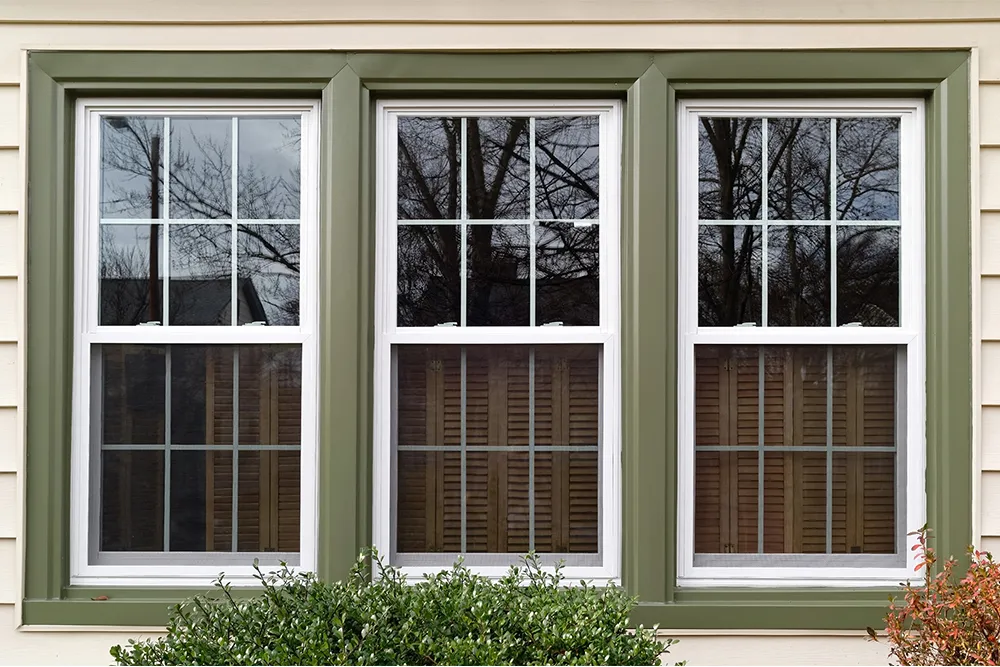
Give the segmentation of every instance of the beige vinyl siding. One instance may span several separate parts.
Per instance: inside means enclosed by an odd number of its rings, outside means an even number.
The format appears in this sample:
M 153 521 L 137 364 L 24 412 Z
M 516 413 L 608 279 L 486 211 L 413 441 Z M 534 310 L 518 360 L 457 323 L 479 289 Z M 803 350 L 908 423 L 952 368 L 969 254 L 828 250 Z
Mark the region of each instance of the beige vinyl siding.
M 983 213 L 979 247 L 972 250 L 983 274 L 969 288 L 979 296 L 973 306 L 982 341 L 976 410 L 982 474 L 975 504 L 983 546 L 1000 553 L 1000 20 L 996 0 L 846 0 L 836 3 L 804 3 L 794 0 L 700 2 L 696 0 L 554 0 L 548 3 L 520 0 L 501 3 L 434 0 L 416 5 L 405 0 L 350 1 L 296 0 L 281 5 L 265 0 L 180 0 L 170 3 L 101 0 L 85 4 L 72 0 L 19 0 L 6 6 L 0 24 L 0 648 L 0 664 L 109 664 L 108 648 L 136 632 L 18 630 L 16 601 L 21 591 L 18 538 L 23 520 L 19 510 L 22 426 L 17 410 L 24 377 L 17 346 L 23 338 L 23 284 L 18 284 L 24 250 L 18 215 L 23 200 L 21 84 L 26 48 L 63 49 L 221 50 L 228 49 L 346 49 L 556 49 L 951 48 L 977 47 L 978 136 L 974 136 L 974 188 Z M 867 642 L 862 633 L 818 636 L 814 633 L 670 633 L 683 639 L 669 658 L 697 664 L 886 664 L 885 647 Z M 615 19 L 613 30 L 599 21 Z M 516 24 L 494 23 L 504 18 Z

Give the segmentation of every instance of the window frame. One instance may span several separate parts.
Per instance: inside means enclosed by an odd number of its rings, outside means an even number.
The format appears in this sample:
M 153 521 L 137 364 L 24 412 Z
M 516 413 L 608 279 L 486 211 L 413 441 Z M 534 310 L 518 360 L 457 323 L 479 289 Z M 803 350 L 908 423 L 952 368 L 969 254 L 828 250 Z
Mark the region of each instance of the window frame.
M 102 586 L 202 586 L 213 582 L 222 567 L 234 586 L 257 586 L 252 561 L 257 557 L 299 561 L 288 568 L 297 571 L 313 571 L 316 566 L 317 541 L 318 385 L 318 197 L 319 103 L 312 100 L 286 100 L 207 98 L 118 98 L 82 97 L 75 104 L 76 135 L 74 160 L 75 200 L 73 247 L 75 269 L 73 276 L 73 385 L 70 511 L 70 584 Z M 263 552 L 142 552 L 99 552 L 100 475 L 94 459 L 101 460 L 92 441 L 92 393 L 98 388 L 91 369 L 97 358 L 95 351 L 100 344 L 293 345 L 301 348 L 300 550 L 294 554 Z M 276 220 L 274 224 L 295 224 L 299 230 L 300 255 L 299 324 L 291 326 L 187 325 L 100 325 L 99 244 L 101 185 L 101 119 L 106 116 L 159 115 L 166 117 L 267 117 L 278 113 L 301 118 L 300 212 L 297 221 Z M 194 224 L 236 224 L 240 220 L 233 200 L 233 217 L 211 221 L 195 220 Z M 165 168 L 163 198 L 169 207 L 169 177 Z M 183 220 L 163 216 L 158 224 L 183 224 Z M 238 143 L 234 140 L 232 169 L 236 171 Z M 266 572 L 281 569 L 279 564 L 260 566 Z M 170 145 L 168 137 L 162 151 L 169 161 Z M 150 224 L 145 218 L 134 224 Z M 235 182 L 230 196 L 236 197 Z
M 926 498 L 923 473 L 925 462 L 925 364 L 924 135 L 923 100 L 826 98 L 807 100 L 776 97 L 764 99 L 689 99 L 678 102 L 678 240 L 679 264 L 678 315 L 678 479 L 677 578 L 679 587 L 705 588 L 748 585 L 777 588 L 812 586 L 866 587 L 892 585 L 910 578 L 917 560 L 911 549 L 917 538 L 911 534 L 926 523 Z M 895 345 L 905 357 L 905 370 L 897 368 L 897 377 L 904 375 L 902 403 L 904 412 L 903 439 L 897 436 L 896 481 L 905 480 L 896 491 L 896 554 L 777 554 L 782 564 L 766 564 L 767 554 L 737 554 L 718 559 L 734 563 L 697 565 L 694 551 L 695 457 L 695 349 L 696 345 L 765 345 L 835 346 L 840 345 Z M 699 122 L 702 117 L 823 117 L 899 117 L 900 239 L 900 276 L 899 327 L 883 327 L 821 326 L 702 327 L 698 323 L 698 247 L 700 226 L 712 221 L 699 219 Z M 766 215 L 759 220 L 745 220 L 745 226 L 763 225 Z M 841 224 L 832 208 L 831 230 Z M 790 225 L 795 221 L 779 220 L 774 225 Z M 766 304 L 767 284 L 763 284 L 762 298 Z M 769 204 L 762 200 L 762 213 Z M 764 186 L 760 196 L 768 197 Z
M 450 568 L 456 555 L 449 554 L 445 564 L 438 554 L 406 554 L 405 562 L 427 557 L 426 563 L 410 564 L 395 563 L 395 536 L 396 460 L 394 444 L 394 367 L 391 351 L 397 345 L 459 345 L 500 344 L 515 345 L 598 344 L 602 347 L 601 380 L 601 438 L 599 452 L 599 565 L 565 565 L 565 576 L 604 582 L 619 578 L 622 546 L 621 510 L 621 381 L 619 332 L 621 279 L 619 258 L 622 134 L 622 104 L 615 99 L 530 100 L 513 93 L 507 99 L 449 99 L 434 98 L 387 100 L 376 102 L 375 323 L 373 458 L 373 543 L 388 564 L 396 564 L 409 582 L 420 582 L 426 574 Z M 478 326 L 406 327 L 397 325 L 397 243 L 396 226 L 398 162 L 397 119 L 401 116 L 550 116 L 595 115 L 599 118 L 599 215 L 593 223 L 599 225 L 600 320 L 598 326 Z M 476 573 L 499 578 L 508 572 L 507 564 L 474 564 L 480 554 L 467 554 L 467 565 Z M 481 554 L 488 557 L 516 563 L 518 554 Z

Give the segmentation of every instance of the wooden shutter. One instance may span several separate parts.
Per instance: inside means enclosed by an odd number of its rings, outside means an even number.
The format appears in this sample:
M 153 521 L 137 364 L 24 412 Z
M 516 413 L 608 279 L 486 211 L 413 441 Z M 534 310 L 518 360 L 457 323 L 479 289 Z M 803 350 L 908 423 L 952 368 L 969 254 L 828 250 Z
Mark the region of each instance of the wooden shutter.
M 763 548 L 766 553 L 825 553 L 826 545 L 827 456 L 825 452 L 768 451 L 768 446 L 826 446 L 827 438 L 828 351 L 826 347 L 774 347 L 756 348 L 696 346 L 695 446 L 756 445 L 760 436 L 750 412 L 758 410 L 760 379 L 758 368 L 763 373 L 764 513 Z M 833 503 L 832 550 L 836 553 L 891 553 L 895 547 L 895 453 L 863 453 L 864 445 L 894 446 L 896 437 L 895 348 L 837 347 L 833 355 L 833 445 L 858 447 L 859 453 L 833 454 Z M 695 490 L 695 553 L 757 552 L 758 453 L 752 452 L 696 451 Z
M 597 489 L 598 385 L 597 348 L 561 346 L 557 348 L 536 348 L 535 373 L 535 445 L 593 445 L 595 453 L 538 451 L 535 455 L 535 540 L 536 551 L 597 551 Z M 466 455 L 466 548 L 467 552 L 522 553 L 529 551 L 529 452 L 521 451 L 468 451 Z M 458 552 L 461 548 L 461 455 L 457 452 L 399 452 L 397 468 L 397 549 L 401 552 Z M 461 348 L 445 346 L 419 347 L 404 346 L 397 353 L 397 444 L 404 446 L 452 446 L 461 444 Z M 466 348 L 466 444 L 470 447 L 529 447 L 529 347 L 471 346 Z
M 299 550 L 300 496 L 300 451 L 240 450 L 238 459 L 237 546 L 240 551 L 268 551 L 295 552 Z M 273 347 L 240 347 L 239 370 L 239 441 L 241 445 L 301 445 L 301 393 L 300 374 L 283 352 Z M 230 348 L 209 348 L 206 354 L 206 431 L 210 444 L 231 444 L 233 437 L 233 354 Z M 231 452 L 209 452 L 206 481 L 206 544 L 217 550 L 230 550 L 232 537 L 233 456 Z

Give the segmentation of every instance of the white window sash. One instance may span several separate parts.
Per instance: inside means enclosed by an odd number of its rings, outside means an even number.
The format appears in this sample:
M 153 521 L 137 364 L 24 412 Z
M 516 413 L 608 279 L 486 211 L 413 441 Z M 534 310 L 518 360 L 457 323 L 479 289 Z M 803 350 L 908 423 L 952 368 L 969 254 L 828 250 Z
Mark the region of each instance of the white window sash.
M 794 587 L 798 586 L 861 587 L 895 585 L 913 576 L 915 538 L 907 534 L 923 526 L 927 507 L 924 483 L 925 447 L 925 379 L 924 306 L 925 288 L 924 229 L 924 112 L 921 100 L 874 99 L 870 100 L 689 100 L 678 104 L 679 257 L 678 416 L 678 477 L 677 580 L 680 587 L 723 587 L 727 586 Z M 694 556 L 694 394 L 695 386 L 694 349 L 696 344 L 783 345 L 895 345 L 906 349 L 905 386 L 900 383 L 905 412 L 905 440 L 898 445 L 896 481 L 906 485 L 896 493 L 897 562 L 886 565 L 886 559 L 873 554 L 747 554 L 732 566 L 696 566 Z M 698 327 L 698 126 L 701 117 L 900 117 L 900 207 L 898 224 L 902 228 L 900 248 L 900 327 Z M 760 225 L 762 220 L 725 221 L 721 224 Z M 762 210 L 768 206 L 766 188 L 762 193 Z M 766 299 L 767 285 L 762 286 L 762 298 Z M 817 220 L 811 224 L 836 224 Z M 782 219 L 780 225 L 796 224 Z
M 570 578 L 587 578 L 599 583 L 620 577 L 621 551 L 620 390 L 619 309 L 620 272 L 619 263 L 620 171 L 622 119 L 620 102 L 606 101 L 402 100 L 377 104 L 375 330 L 373 493 L 373 543 L 389 563 L 394 552 L 395 471 L 393 445 L 392 347 L 407 344 L 467 345 L 492 344 L 545 346 L 551 344 L 588 343 L 603 345 L 601 372 L 602 383 L 599 528 L 600 566 L 568 564 L 563 572 Z M 449 117 L 518 116 L 548 117 L 594 115 L 600 117 L 599 218 L 591 223 L 600 226 L 600 322 L 599 326 L 447 327 L 400 327 L 396 326 L 397 224 L 397 119 L 402 116 L 445 116 Z M 400 566 L 411 582 L 422 580 L 423 575 L 451 567 L 437 563 L 439 554 L 428 554 L 428 564 Z M 470 565 L 471 571 L 498 578 L 507 572 L 506 565 Z M 519 221 L 482 221 L 482 223 L 506 224 Z M 402 224 L 426 224 L 426 221 L 406 221 Z M 406 554 L 408 562 L 421 554 Z M 461 220 L 439 221 L 458 225 Z M 512 562 L 519 554 L 510 554 Z
M 315 570 L 317 561 L 318 377 L 318 320 L 319 104 L 315 101 L 159 99 L 101 99 L 78 100 L 76 111 L 74 256 L 74 334 L 70 549 L 70 583 L 76 585 L 206 586 L 224 569 L 227 577 L 236 586 L 256 584 L 252 562 L 255 556 L 274 559 L 298 557 L 294 570 Z M 297 554 L 226 552 L 114 552 L 115 564 L 95 564 L 100 524 L 97 514 L 99 491 L 92 483 L 95 449 L 91 441 L 92 347 L 109 343 L 233 345 L 295 344 L 302 347 L 302 428 L 300 454 L 300 550 Z M 300 220 L 269 220 L 262 224 L 296 224 L 300 229 L 299 326 L 104 326 L 99 324 L 99 224 L 150 224 L 150 220 L 100 222 L 100 118 L 106 115 L 211 116 L 272 116 L 278 114 L 301 117 Z M 256 223 L 236 217 L 236 178 L 232 178 L 233 218 L 214 221 L 191 221 L 195 224 Z M 165 180 L 169 181 L 169 138 L 163 148 Z M 167 183 L 163 193 L 165 213 L 170 213 Z M 237 170 L 237 141 L 233 141 L 233 171 Z M 165 247 L 163 263 L 169 262 L 169 247 Z M 157 224 L 167 224 L 166 214 Z M 269 565 L 264 572 L 280 569 Z

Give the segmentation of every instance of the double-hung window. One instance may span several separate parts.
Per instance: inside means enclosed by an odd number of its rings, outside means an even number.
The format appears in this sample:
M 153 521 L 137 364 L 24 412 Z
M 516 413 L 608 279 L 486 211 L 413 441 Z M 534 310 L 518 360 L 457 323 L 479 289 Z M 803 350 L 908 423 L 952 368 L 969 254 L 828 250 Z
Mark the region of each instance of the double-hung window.
M 204 102 L 84 100 L 78 104 L 76 185 L 74 403 L 71 579 L 75 583 L 123 582 L 132 579 L 145 585 L 203 583 L 222 570 L 239 580 L 257 557 L 263 565 L 315 566 L 316 346 L 317 106 L 311 102 Z
M 922 526 L 924 514 L 924 372 L 923 123 L 921 102 L 905 100 L 684 102 L 679 112 L 680 273 L 678 581 L 682 585 L 892 585 L 911 574 L 907 533 Z
M 597 578 L 618 576 L 620 560 L 618 266 L 620 151 L 620 108 L 616 102 L 399 102 L 382 102 L 378 108 L 374 506 L 374 542 L 390 561 L 417 576 L 452 564 L 458 556 L 485 574 L 498 574 L 528 551 L 536 551 L 546 563 L 564 560 L 570 574 Z

